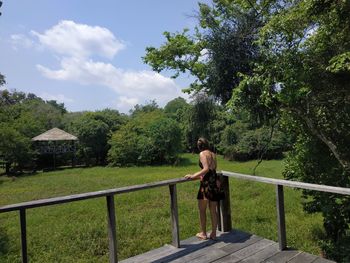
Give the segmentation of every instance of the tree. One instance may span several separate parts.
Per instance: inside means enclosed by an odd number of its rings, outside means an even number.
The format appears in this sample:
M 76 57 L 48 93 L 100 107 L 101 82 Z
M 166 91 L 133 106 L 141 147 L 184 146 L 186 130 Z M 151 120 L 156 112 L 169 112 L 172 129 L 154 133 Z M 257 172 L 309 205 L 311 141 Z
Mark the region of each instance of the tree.
M 92 112 L 77 112 L 65 114 L 62 122 L 65 129 L 74 134 L 79 138 L 79 144 L 78 157 L 84 159 L 85 163 L 89 165 L 91 163 L 103 165 L 107 163 L 107 153 L 110 147 L 108 141 L 111 137 L 112 133 L 118 131 L 122 125 L 124 125 L 127 121 L 127 116 L 120 114 L 117 110 L 105 109 L 104 110 Z
M 22 169 L 26 164 L 30 163 L 33 156 L 33 152 L 31 149 L 31 143 L 30 138 L 26 137 L 20 133 L 14 128 L 9 126 L 5 123 L 0 123 L 0 157 L 5 161 L 6 169 L 6 174 L 9 174 L 10 172 L 11 165 L 15 165 L 18 169 Z
M 246 10 L 237 5 L 229 3 L 232 1 L 214 1 L 212 8 L 205 4 L 199 4 L 199 26 L 195 28 L 195 32 L 192 36 L 187 29 L 175 34 L 164 32 L 166 43 L 159 48 L 149 47 L 146 50 L 146 55 L 143 59 L 147 63 L 156 71 L 170 70 L 174 71 L 174 79 L 182 73 L 188 72 L 196 78 L 187 91 L 192 92 L 204 91 L 225 103 L 231 98 L 233 88 L 237 86 L 241 77 L 239 73 L 251 74 L 252 70 L 252 66 L 258 55 L 258 51 L 257 47 L 254 43 L 257 37 L 256 33 L 261 24 L 258 16 L 250 10 Z
M 111 166 L 147 165 L 173 163 L 182 149 L 181 140 L 181 131 L 179 126 L 176 121 L 165 116 L 163 112 L 159 110 L 152 110 L 154 111 L 143 112 L 139 112 L 135 115 L 124 125 L 118 131 L 114 133 L 109 141 L 111 147 L 108 153 L 108 160 Z
M 167 115 L 176 119 L 180 118 L 180 117 L 183 113 L 189 106 L 185 99 L 181 97 L 179 97 L 170 101 L 165 105 L 164 110 L 164 111 Z
M 160 110 L 160 109 L 156 101 L 155 100 L 151 100 L 151 101 L 145 104 L 145 105 L 137 104 L 133 107 L 135 108 L 131 110 L 130 111 L 131 116 L 135 116 L 140 113 L 145 113 Z
M 319 0 L 321 1 L 287 1 L 279 12 L 271 15 L 268 21 L 260 31 L 259 47 L 262 59 L 257 63 L 253 74 L 244 76 L 231 101 L 232 105 L 237 108 L 254 109 L 263 109 L 262 115 L 269 117 L 279 115 L 284 126 L 297 140 L 294 149 L 290 154 L 285 174 L 287 178 L 316 183 L 347 187 L 350 183 L 350 153 L 348 147 L 350 140 L 350 91 L 349 87 L 350 75 L 350 34 L 350 5 L 349 1 L 339 2 Z M 349 229 L 350 217 L 348 210 L 350 203 L 348 197 L 343 197 L 304 191 L 305 196 L 312 196 L 306 203 L 305 209 L 310 212 L 323 212 L 326 234 L 323 238 L 322 247 L 328 256 L 340 262 L 348 262 L 350 238 L 346 231 Z
M 35 151 L 32 147 L 31 138 L 47 130 L 60 125 L 62 115 L 61 111 L 50 104 L 47 103 L 33 94 L 26 94 L 22 92 L 15 91 L 11 92 L 7 90 L 2 90 L 0 93 L 0 115 L 2 139 L 0 153 L 1 158 L 5 161 L 7 174 L 13 170 L 19 170 L 29 165 L 33 166 L 33 159 L 35 155 Z
M 5 76 L 0 73 L 0 86 L 2 86 L 6 84 L 5 77 Z
M 111 129 L 108 124 L 104 122 L 99 114 L 92 112 L 85 112 L 81 113 L 73 113 L 66 115 L 63 122 L 66 130 L 76 135 L 79 140 L 78 157 L 83 159 L 88 166 L 90 163 L 104 165 L 106 161 L 107 152 L 109 148 L 107 142 L 110 136 Z

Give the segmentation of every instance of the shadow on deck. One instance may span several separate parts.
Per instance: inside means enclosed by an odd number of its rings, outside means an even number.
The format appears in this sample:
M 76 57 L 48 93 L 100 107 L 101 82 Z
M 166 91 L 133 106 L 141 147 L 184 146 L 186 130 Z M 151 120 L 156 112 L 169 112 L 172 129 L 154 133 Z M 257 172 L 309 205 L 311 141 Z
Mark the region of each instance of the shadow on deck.
M 154 262 L 158 263 L 163 262 L 214 262 L 240 262 L 244 263 L 263 262 L 281 262 L 304 263 L 329 263 L 334 262 L 307 253 L 292 249 L 280 251 L 277 243 L 273 241 L 237 230 L 225 233 L 220 233 L 216 241 L 210 240 L 202 241 L 195 237 L 192 237 L 181 242 L 181 248 L 176 248 L 170 245 L 166 245 L 160 248 L 120 261 L 123 263 L 150 262 Z

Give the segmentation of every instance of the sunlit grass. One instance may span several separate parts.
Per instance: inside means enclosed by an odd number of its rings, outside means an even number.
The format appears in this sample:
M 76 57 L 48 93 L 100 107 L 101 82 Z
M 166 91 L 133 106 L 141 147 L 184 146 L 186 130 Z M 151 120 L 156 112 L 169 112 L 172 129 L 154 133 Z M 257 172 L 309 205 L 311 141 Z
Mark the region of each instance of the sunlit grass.
M 31 209 L 27 211 L 28 252 L 31 262 L 108 262 L 108 247 L 106 213 L 106 203 L 104 197 L 54 206 Z M 0 177 L 0 206 L 4 205 L 37 199 L 94 191 L 181 177 L 198 169 L 198 155 L 185 154 L 179 166 L 168 166 L 117 168 L 98 167 L 90 168 L 77 168 L 14 178 Z M 119 258 L 123 259 L 161 246 L 171 242 L 169 191 L 167 187 L 152 189 L 115 196 Z M 277 231 L 275 205 L 275 187 L 266 184 L 230 179 L 232 220 L 234 227 L 249 232 L 277 241 Z M 319 254 L 319 249 L 313 233 L 321 230 L 322 220 L 319 215 L 307 215 L 302 211 L 300 192 L 292 189 L 285 189 L 285 202 L 288 245 L 315 254 Z M 178 195 L 180 230 L 181 239 L 193 236 L 198 230 L 198 220 L 196 194 L 199 182 L 189 182 L 178 185 Z M 20 262 L 19 221 L 18 212 L 0 214 L 0 262 Z M 282 179 L 283 161 L 264 161 L 257 170 L 257 175 Z M 226 161 L 219 157 L 218 161 L 219 165 L 218 169 L 250 174 L 257 161 L 240 163 Z

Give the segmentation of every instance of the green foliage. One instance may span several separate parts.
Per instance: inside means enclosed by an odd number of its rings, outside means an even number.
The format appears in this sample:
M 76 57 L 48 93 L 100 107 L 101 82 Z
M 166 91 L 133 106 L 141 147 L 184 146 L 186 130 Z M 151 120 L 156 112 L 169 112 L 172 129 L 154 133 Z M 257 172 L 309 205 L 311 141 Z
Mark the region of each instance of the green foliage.
M 31 148 L 31 142 L 30 138 L 26 137 L 14 128 L 9 126 L 5 123 L 0 123 L 0 156 L 6 163 L 6 173 L 10 173 L 10 166 L 14 164 L 16 170 L 21 170 L 25 165 L 31 164 L 31 160 L 33 156 L 33 152 Z
M 6 83 L 5 78 L 5 76 L 0 73 L 0 86 L 2 86 Z
M 350 178 L 327 147 L 311 136 L 305 135 L 299 139 L 295 148 L 288 156 L 286 164 L 286 169 L 284 173 L 285 177 L 289 179 L 296 179 L 313 183 L 346 187 L 350 187 Z M 349 239 L 346 233 L 349 231 L 350 215 L 350 196 L 332 194 L 309 191 L 303 191 L 304 197 L 312 196 L 313 198 L 308 198 L 304 204 L 304 208 L 308 213 L 321 212 L 324 218 L 323 222 L 325 229 L 325 233 L 318 237 L 321 239 L 320 243 L 325 252 L 328 257 L 332 258 L 338 262 L 347 262 L 347 257 L 349 254 Z
M 12 170 L 14 171 L 19 170 L 29 165 L 33 167 L 34 165 L 35 152 L 31 142 L 31 138 L 47 130 L 60 125 L 62 116 L 62 112 L 66 109 L 62 106 L 53 101 L 49 102 L 44 101 L 33 94 L 27 94 L 15 91 L 11 92 L 5 89 L 5 90 L 0 91 L 0 115 L 2 139 L 0 152 L 0 156 L 6 164 L 6 173 L 8 173 Z
M 112 132 L 116 131 L 127 121 L 126 116 L 121 115 L 117 110 L 106 109 L 105 110 L 93 112 L 69 113 L 64 116 L 63 124 L 64 124 L 66 130 L 77 136 L 79 140 L 78 157 L 84 161 L 86 165 L 95 164 L 99 164 L 101 165 L 106 164 L 107 153 L 109 149 L 108 140 L 110 139 Z
M 239 138 L 237 143 L 232 144 L 225 148 L 225 157 L 231 160 L 244 161 L 263 158 L 264 159 L 280 159 L 283 157 L 283 153 L 287 148 L 287 144 L 285 136 L 280 131 L 274 132 L 271 140 L 270 141 L 271 132 L 270 128 L 266 127 L 250 130 L 245 130 L 242 134 L 238 127 L 232 126 L 231 131 L 229 131 L 233 133 L 235 138 Z
M 350 15 L 350 1 L 331 2 L 333 1 L 311 1 L 291 2 L 283 8 L 283 12 L 274 15 L 261 32 L 260 45 L 264 47 L 262 54 L 265 58 L 256 69 L 255 77 L 261 83 L 267 83 L 260 86 L 260 101 L 266 102 L 275 100 L 276 110 L 281 110 L 285 125 L 298 140 L 294 150 L 288 159 L 289 165 L 286 170 L 286 177 L 321 184 L 328 184 L 345 187 L 349 187 L 350 167 L 350 153 L 348 148 L 350 135 L 350 123 L 349 82 L 350 78 L 348 53 L 350 49 Z M 342 242 L 348 242 L 350 215 L 348 211 L 349 202 L 348 198 L 324 195 L 308 191 L 304 195 L 313 197 L 308 199 L 306 209 L 311 212 L 321 211 L 324 217 L 324 224 L 326 233 L 324 237 L 325 253 L 339 262 L 347 262 L 345 257 L 330 250 L 336 246 L 342 247 L 350 245 Z M 271 84 L 278 84 L 280 89 L 271 90 Z M 244 87 L 247 88 L 251 78 L 248 77 Z
M 186 100 L 181 97 L 179 97 L 170 101 L 166 104 L 164 108 L 164 112 L 170 117 L 177 120 L 181 120 L 181 118 L 186 110 L 189 106 L 189 105 L 186 101 Z
M 135 116 L 140 113 L 145 113 L 155 111 L 160 109 L 158 105 L 155 100 L 151 100 L 151 101 L 147 103 L 144 105 L 136 104 L 134 107 L 134 109 L 130 110 L 131 116 Z
M 140 165 L 144 164 L 151 165 L 156 164 L 173 163 L 182 149 L 181 140 L 181 131 L 179 125 L 172 119 L 166 117 L 162 111 L 156 109 L 155 111 L 143 112 L 140 111 L 135 115 L 115 133 L 114 133 L 109 141 L 111 147 L 108 153 L 108 160 L 111 166 L 121 166 Z
M 200 61 L 201 51 L 205 48 L 202 41 L 200 39 L 200 35 L 198 30 L 194 36 L 189 35 L 187 29 L 184 29 L 183 32 L 174 34 L 167 32 L 163 33 L 166 39 L 167 43 L 158 49 L 151 47 L 146 47 L 146 56 L 143 58 L 144 62 L 149 64 L 155 71 L 160 72 L 164 70 L 174 70 L 175 72 L 172 77 L 174 78 L 178 77 L 180 73 L 190 72 L 197 79 L 191 85 L 192 89 L 197 89 L 203 83 L 205 76 L 205 63 Z
M 199 26 L 195 28 L 195 31 L 191 36 L 186 28 L 182 33 L 175 33 L 163 32 L 167 42 L 159 48 L 151 47 L 146 48 L 146 55 L 143 59 L 147 63 L 156 71 L 171 70 L 175 72 L 173 76 L 174 78 L 178 77 L 181 73 L 189 72 L 195 78 L 187 92 L 193 92 L 204 91 L 225 103 L 231 98 L 233 88 L 237 86 L 241 78 L 239 73 L 251 74 L 252 70 L 252 66 L 258 55 L 258 51 L 257 47 L 254 43 L 257 38 L 257 31 L 261 24 L 257 15 L 249 10 L 244 9 L 232 2 L 230 3 L 223 1 L 214 1 L 213 7 L 202 3 L 199 4 Z

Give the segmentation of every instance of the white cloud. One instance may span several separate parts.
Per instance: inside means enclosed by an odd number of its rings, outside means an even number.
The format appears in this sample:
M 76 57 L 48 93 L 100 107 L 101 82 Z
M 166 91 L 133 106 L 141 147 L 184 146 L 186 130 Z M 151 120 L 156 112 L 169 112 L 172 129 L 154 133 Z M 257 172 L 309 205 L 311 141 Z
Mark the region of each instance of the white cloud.
M 206 62 L 209 58 L 209 50 L 205 48 L 200 51 L 200 56 L 198 60 L 201 62 Z
M 40 94 L 39 97 L 43 98 L 45 100 L 54 100 L 58 102 L 65 103 L 70 102 L 74 102 L 74 100 L 65 96 L 66 95 L 61 94 L 57 94 L 55 95 L 44 92 L 45 93 Z
M 63 81 L 69 81 L 85 85 L 95 85 L 107 87 L 116 92 L 116 105 L 119 110 L 126 112 L 136 104 L 155 99 L 161 107 L 168 101 L 183 94 L 180 88 L 172 79 L 162 76 L 161 74 L 146 70 L 140 71 L 127 70 L 117 67 L 110 63 L 93 60 L 92 57 L 97 55 L 112 59 L 119 50 L 124 48 L 122 41 L 117 40 L 115 36 L 106 28 L 77 24 L 72 21 L 61 21 L 60 23 L 47 30 L 42 34 L 35 32 L 32 33 L 38 37 L 40 43 L 43 47 L 53 51 L 58 54 L 60 63 L 59 68 L 54 69 L 38 64 L 37 69 L 47 78 Z
M 160 105 L 164 105 L 168 101 L 176 97 L 181 95 L 180 89 L 172 79 L 162 76 L 161 74 L 150 71 L 127 71 L 114 67 L 111 63 L 96 62 L 89 60 L 83 60 L 75 58 L 67 58 L 61 60 L 61 68 L 57 70 L 52 70 L 41 65 L 37 65 L 38 70 L 46 77 L 52 79 L 76 82 L 83 85 L 98 85 L 107 87 L 112 89 L 120 96 L 117 103 L 118 108 L 123 108 L 123 111 L 126 111 L 134 105 L 138 103 L 143 103 L 147 100 L 155 99 Z
M 22 34 L 14 34 L 10 36 L 10 42 L 14 50 L 18 50 L 19 47 L 30 48 L 34 46 L 34 41 L 26 36 Z
M 39 42 L 44 46 L 59 54 L 76 57 L 88 57 L 92 55 L 99 55 L 110 59 L 114 57 L 118 51 L 122 50 L 125 46 L 122 41 L 116 39 L 112 32 L 105 28 L 97 26 L 91 26 L 84 24 L 78 24 L 72 21 L 62 20 L 58 24 L 47 30 L 42 34 L 35 31 L 30 31 L 34 36 L 38 37 Z
M 131 98 L 124 96 L 120 96 L 116 102 L 116 104 L 117 108 L 121 110 L 122 112 L 127 113 L 128 110 L 132 108 L 133 108 L 134 105 L 139 104 L 140 104 L 140 102 L 138 98 Z

